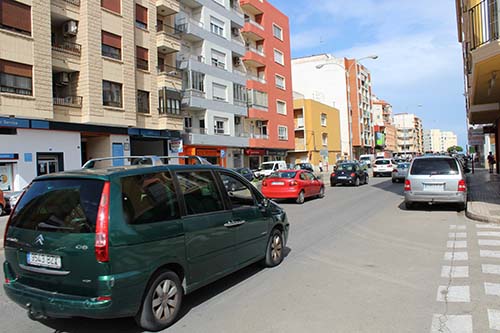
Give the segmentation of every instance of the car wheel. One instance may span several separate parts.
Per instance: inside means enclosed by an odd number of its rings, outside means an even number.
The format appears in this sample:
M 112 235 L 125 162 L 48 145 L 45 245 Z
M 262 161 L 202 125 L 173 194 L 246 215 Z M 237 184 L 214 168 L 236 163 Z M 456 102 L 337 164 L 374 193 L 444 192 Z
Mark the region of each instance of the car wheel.
M 379 176 L 378 175 L 378 174 L 374 172 L 373 175 L 375 177 Z
M 393 178 L 392 179 L 392 183 L 396 183 L 397 181 L 397 179 Z
M 360 184 L 360 180 L 359 177 L 357 178 L 356 179 L 354 184 L 357 188 Z
M 467 204 L 465 203 L 462 203 L 458 204 L 457 210 L 458 212 L 462 212 L 462 211 L 466 210 L 466 208 Z
M 408 210 L 412 210 L 414 207 L 414 203 L 410 202 L 405 202 L 405 208 Z
M 144 297 L 141 308 L 135 318 L 138 325 L 142 328 L 149 331 L 159 331 L 168 327 L 174 323 L 177 318 L 182 303 L 183 295 L 183 289 L 179 278 L 177 274 L 169 270 L 159 274 L 153 281 Z
M 320 190 L 318 197 L 321 198 L 323 198 L 325 195 L 325 191 L 324 187 L 321 187 Z
M 369 181 L 369 177 L 370 176 L 366 175 L 365 180 L 365 185 L 368 185 Z
M 331 182 L 330 185 L 331 187 L 335 187 L 336 185 L 336 183 L 335 182 Z
M 300 192 L 296 200 L 296 203 L 299 204 L 303 204 L 305 200 L 305 198 L 304 191 L 300 191 Z
M 268 267 L 274 267 L 278 265 L 282 262 L 283 258 L 284 243 L 283 238 L 282 232 L 278 229 L 274 229 L 271 234 L 270 239 L 269 237 L 267 248 L 266 247 L 265 265 Z

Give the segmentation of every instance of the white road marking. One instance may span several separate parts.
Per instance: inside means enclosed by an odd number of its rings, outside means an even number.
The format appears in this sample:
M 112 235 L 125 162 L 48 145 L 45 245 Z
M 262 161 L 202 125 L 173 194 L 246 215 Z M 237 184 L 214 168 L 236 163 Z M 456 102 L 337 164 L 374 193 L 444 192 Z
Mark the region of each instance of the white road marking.
M 482 264 L 482 272 L 485 274 L 493 274 L 500 275 L 500 265 L 488 264 Z
M 467 237 L 467 233 L 465 232 L 459 232 L 455 233 L 448 233 L 448 237 L 451 238 L 465 238 Z
M 486 231 L 478 231 L 477 234 L 478 237 L 500 237 L 500 232 Z
M 492 283 L 486 282 L 484 283 L 485 293 L 487 295 L 500 296 L 500 284 L 496 283 Z
M 500 258 L 500 251 L 484 250 L 480 250 L 480 257 L 489 258 Z
M 490 329 L 496 330 L 500 330 L 500 310 L 488 309 L 488 313 L 489 325 Z
M 500 240 L 481 239 L 480 239 L 479 238 L 478 243 L 481 246 L 500 246 Z
M 464 225 L 451 225 L 450 224 L 449 229 L 454 230 L 465 230 L 466 228 L 466 226 Z
M 441 277 L 450 278 L 468 278 L 469 274 L 469 267 L 467 266 L 442 266 Z
M 437 294 L 437 301 L 441 302 L 445 302 L 445 295 L 447 292 L 447 302 L 470 302 L 470 286 L 439 286 Z
M 500 225 L 488 224 L 476 224 L 476 227 L 480 229 L 500 229 Z
M 445 252 L 444 259 L 444 260 L 451 261 L 453 257 L 454 262 L 455 261 L 467 261 L 468 259 L 468 253 L 466 252 Z
M 447 247 L 450 248 L 467 248 L 467 241 L 448 241 L 447 243 Z
M 431 333 L 438 332 L 468 333 L 473 333 L 472 315 L 448 315 L 434 314 L 433 317 L 431 329 Z

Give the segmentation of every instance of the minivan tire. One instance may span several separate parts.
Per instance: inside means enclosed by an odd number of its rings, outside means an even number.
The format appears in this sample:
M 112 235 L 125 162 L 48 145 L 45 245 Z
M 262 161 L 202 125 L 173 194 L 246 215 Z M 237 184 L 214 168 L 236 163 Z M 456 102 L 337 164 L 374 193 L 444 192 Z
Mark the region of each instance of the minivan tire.
M 414 207 L 414 203 L 410 202 L 405 202 L 405 206 L 406 210 L 412 210 Z
M 269 238 L 268 243 L 266 249 L 266 254 L 264 262 L 266 267 L 274 267 L 280 264 L 283 260 L 284 247 L 283 236 L 282 232 L 278 229 L 274 229 L 271 234 Z
M 137 325 L 148 331 L 160 331 L 172 325 L 177 319 L 182 303 L 184 292 L 181 282 L 177 274 L 169 270 L 165 270 L 158 274 L 151 283 L 143 299 L 143 302 L 139 311 L 135 317 Z M 162 319 L 164 315 L 164 310 L 161 313 L 159 319 L 154 311 L 155 307 L 160 313 L 160 309 L 165 309 L 165 305 L 171 311 L 169 316 Z M 153 302 L 157 303 L 156 307 Z M 169 307 L 173 304 L 173 308 Z M 168 290 L 164 291 L 166 287 Z

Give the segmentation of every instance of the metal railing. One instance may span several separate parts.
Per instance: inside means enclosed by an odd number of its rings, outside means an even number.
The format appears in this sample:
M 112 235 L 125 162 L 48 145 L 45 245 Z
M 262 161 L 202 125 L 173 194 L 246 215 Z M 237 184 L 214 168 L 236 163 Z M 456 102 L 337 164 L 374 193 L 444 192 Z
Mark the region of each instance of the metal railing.
M 497 0 L 484 0 L 469 10 L 469 15 L 471 31 L 471 51 L 482 45 L 494 40 L 498 40 L 500 36 L 500 31 L 499 20 L 500 14 Z
M 199 97 L 200 98 L 206 98 L 206 93 L 203 91 L 198 90 L 194 89 L 188 89 L 184 91 L 183 96 L 185 98 Z
M 52 49 L 55 50 L 63 52 L 68 52 L 80 55 L 81 53 L 81 45 L 73 42 L 68 41 L 64 41 L 60 42 L 53 41 L 52 44 Z
M 66 96 L 64 97 L 53 97 L 53 103 L 54 105 L 65 106 L 78 107 L 82 107 L 83 96 Z
M 263 57 L 265 57 L 265 53 L 263 51 L 251 46 L 246 46 L 246 50 L 257 54 Z
M 253 25 L 262 30 L 264 30 L 264 27 L 260 24 L 248 17 L 246 19 L 245 17 L 245 22 L 249 23 L 249 24 Z
M 149 70 L 149 62 L 146 60 L 140 58 L 136 58 L 136 65 L 138 69 L 147 70 L 145 71 Z
M 269 135 L 265 134 L 254 133 L 250 133 L 250 138 L 255 139 L 262 139 L 266 140 L 269 139 Z
M 157 32 L 162 32 L 174 38 L 179 39 L 181 39 L 180 38 L 179 34 L 183 31 L 179 28 L 179 26 L 174 27 L 164 24 L 162 25 L 158 25 L 156 26 Z
M 80 6 L 80 0 L 62 0 L 65 2 L 76 6 Z
M 182 79 L 182 73 L 181 69 L 165 64 L 158 66 L 158 73 L 173 77 L 180 79 Z
M 206 135 L 208 132 L 206 128 L 201 128 L 185 127 L 184 130 L 186 133 L 199 134 Z

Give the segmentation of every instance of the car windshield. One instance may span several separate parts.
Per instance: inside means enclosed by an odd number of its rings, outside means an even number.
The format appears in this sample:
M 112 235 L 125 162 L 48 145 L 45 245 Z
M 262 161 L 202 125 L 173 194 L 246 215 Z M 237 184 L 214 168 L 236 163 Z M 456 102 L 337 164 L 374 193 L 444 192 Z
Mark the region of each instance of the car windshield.
M 382 160 L 378 160 L 374 163 L 377 165 L 387 165 L 391 163 L 390 160 L 387 160 L 383 159 L 385 160 L 380 159 Z
M 370 160 L 370 157 L 366 157 L 368 156 L 364 157 L 360 157 L 360 159 L 361 161 Z
M 340 164 L 337 169 L 339 171 L 353 171 L 354 169 L 354 164 Z
M 281 178 L 292 179 L 296 177 L 297 172 L 289 171 L 282 172 L 284 171 L 280 172 L 275 172 L 271 174 L 270 178 Z
M 447 158 L 427 158 L 425 159 L 418 159 L 414 161 L 411 170 L 411 175 L 455 175 L 459 173 L 458 168 L 457 162 L 453 159 Z
M 261 167 L 262 170 L 272 170 L 274 165 L 273 163 L 269 163 L 267 164 L 262 164 Z

